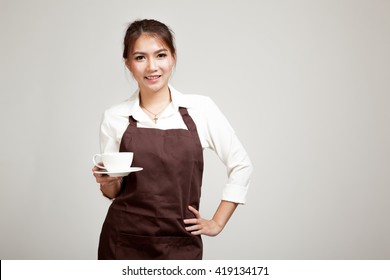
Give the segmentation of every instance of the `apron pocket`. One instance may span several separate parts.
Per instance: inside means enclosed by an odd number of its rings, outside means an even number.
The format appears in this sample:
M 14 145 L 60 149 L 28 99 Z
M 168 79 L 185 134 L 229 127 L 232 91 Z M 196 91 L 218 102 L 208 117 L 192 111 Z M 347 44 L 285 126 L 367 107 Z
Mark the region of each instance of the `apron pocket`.
M 136 235 L 125 233 L 119 233 L 119 239 L 116 248 L 116 259 L 126 259 L 130 260 L 145 259 L 149 259 L 172 260 L 176 259 L 185 260 L 185 259 L 190 260 L 202 259 L 202 242 L 200 236 L 148 236 Z

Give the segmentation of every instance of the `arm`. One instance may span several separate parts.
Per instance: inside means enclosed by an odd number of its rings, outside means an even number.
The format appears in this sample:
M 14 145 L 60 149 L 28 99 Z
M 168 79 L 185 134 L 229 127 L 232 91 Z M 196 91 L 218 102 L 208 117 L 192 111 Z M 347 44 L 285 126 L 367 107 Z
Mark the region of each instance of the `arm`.
M 121 132 L 118 132 L 117 124 L 112 126 L 110 123 L 113 122 L 113 118 L 111 114 L 106 110 L 103 115 L 100 130 L 100 147 L 102 153 L 107 152 L 119 152 L 119 144 L 117 134 L 122 132 L 122 130 L 126 128 L 127 123 L 126 118 L 123 122 L 123 125 L 119 124 Z M 104 196 L 110 199 L 114 199 L 118 194 L 120 190 L 122 177 L 111 177 L 107 175 L 99 174 L 95 174 L 94 171 L 100 170 L 95 165 L 92 169 L 93 174 L 96 180 L 96 182 L 100 184 L 100 189 Z M 98 164 L 103 165 L 103 162 Z
M 212 219 L 208 220 L 203 219 L 197 210 L 189 205 L 189 210 L 194 213 L 195 218 L 183 220 L 186 226 L 186 230 L 195 235 L 203 234 L 211 236 L 218 235 L 223 229 L 236 209 L 238 204 L 244 204 L 246 200 L 246 196 L 250 177 L 252 170 L 252 166 L 248 156 L 245 150 L 236 136 L 234 131 L 225 117 L 211 99 L 204 99 L 202 105 L 202 118 L 198 118 L 200 129 L 208 148 L 212 149 L 216 153 L 227 169 L 228 181 L 224 189 L 221 202 Z
M 185 219 L 184 222 L 186 225 L 190 225 L 185 228 L 186 230 L 191 232 L 194 235 L 198 235 L 202 234 L 210 236 L 215 236 L 219 234 L 223 229 L 232 215 L 236 208 L 238 204 L 233 202 L 227 201 L 222 200 L 213 217 L 211 220 L 208 220 L 201 218 L 200 213 L 196 209 L 189 205 L 189 210 L 195 214 L 195 218 L 189 219 Z
M 206 148 L 209 148 L 215 152 L 226 168 L 228 179 L 224 187 L 221 200 L 235 202 L 241 204 L 245 204 L 252 171 L 252 165 L 247 153 L 230 124 L 226 118 L 213 101 L 209 99 L 204 106 L 206 111 L 203 111 L 205 125 L 199 125 L 200 129 L 202 129 L 202 133 L 204 140 L 207 144 Z

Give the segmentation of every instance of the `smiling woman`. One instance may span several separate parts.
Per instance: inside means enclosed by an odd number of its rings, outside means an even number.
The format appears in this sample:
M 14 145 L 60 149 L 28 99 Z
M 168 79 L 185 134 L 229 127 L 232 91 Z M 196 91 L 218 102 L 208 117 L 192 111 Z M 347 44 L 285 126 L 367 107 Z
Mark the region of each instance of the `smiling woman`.
M 154 36 L 147 34 L 142 34 L 135 42 L 133 49 L 134 49 L 125 61 L 126 65 L 137 82 L 141 93 L 141 106 L 147 114 L 152 115 L 153 120 L 156 122 L 158 118 L 157 117 L 170 102 L 170 97 L 169 90 L 167 86 L 175 63 L 175 58 L 172 54 L 171 51 L 166 48 L 164 42 L 160 39 Z
M 176 63 L 176 52 L 171 31 L 165 24 L 154 20 L 140 20 L 132 23 L 126 32 L 123 57 L 126 65 L 138 84 L 138 91 L 127 100 L 106 110 L 102 121 L 100 138 L 102 153 L 115 152 L 134 152 L 133 165 L 144 168 L 141 172 L 135 172 L 123 177 L 111 177 L 99 171 L 95 165 L 92 170 L 103 194 L 110 199 L 114 199 L 110 207 L 101 232 L 98 254 L 98 259 L 201 259 L 203 250 L 201 235 L 215 236 L 221 232 L 238 205 L 245 203 L 252 167 L 248 156 L 227 120 L 210 98 L 197 95 L 184 95 L 173 88 L 169 83 L 173 68 Z M 209 148 L 215 151 L 226 167 L 229 178 L 223 192 L 221 202 L 212 219 L 203 219 L 199 211 L 203 169 L 203 148 Z

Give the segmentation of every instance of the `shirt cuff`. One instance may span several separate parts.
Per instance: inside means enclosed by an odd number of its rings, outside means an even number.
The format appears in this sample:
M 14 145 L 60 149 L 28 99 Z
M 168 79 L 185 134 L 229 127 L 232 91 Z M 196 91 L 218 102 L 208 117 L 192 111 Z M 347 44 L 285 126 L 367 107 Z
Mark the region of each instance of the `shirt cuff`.
M 222 200 L 228 201 L 241 204 L 245 204 L 247 195 L 248 187 L 238 186 L 240 185 L 227 184 L 224 189 L 223 192 L 222 196 Z

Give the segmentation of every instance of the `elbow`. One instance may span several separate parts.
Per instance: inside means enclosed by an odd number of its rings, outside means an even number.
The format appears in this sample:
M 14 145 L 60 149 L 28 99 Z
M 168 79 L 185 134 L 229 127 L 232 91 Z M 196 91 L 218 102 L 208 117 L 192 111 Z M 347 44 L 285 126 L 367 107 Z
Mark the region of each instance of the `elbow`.
M 248 181 L 251 176 L 253 172 L 253 165 L 248 156 L 247 155 L 243 158 L 233 166 L 230 166 L 228 169 L 228 176 L 230 177 L 233 173 L 237 173 L 242 174 L 241 176 L 248 178 Z

